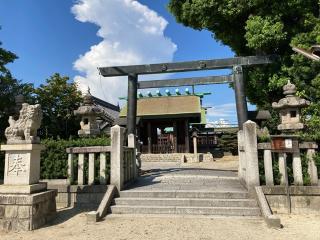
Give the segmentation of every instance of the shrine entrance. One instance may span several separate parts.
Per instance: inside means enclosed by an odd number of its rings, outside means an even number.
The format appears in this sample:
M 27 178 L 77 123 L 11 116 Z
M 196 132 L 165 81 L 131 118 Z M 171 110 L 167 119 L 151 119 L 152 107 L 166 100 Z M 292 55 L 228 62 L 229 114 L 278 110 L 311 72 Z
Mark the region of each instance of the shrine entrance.
M 136 127 L 137 109 L 137 89 L 143 89 L 167 87 L 190 86 L 211 84 L 224 83 L 232 83 L 234 87 L 237 113 L 239 129 L 242 129 L 243 123 L 247 121 L 247 104 L 245 92 L 243 68 L 249 66 L 265 64 L 270 64 L 273 60 L 274 56 L 249 56 L 245 57 L 240 57 L 221 59 L 206 60 L 185 62 L 164 63 L 144 65 L 118 66 L 108 67 L 99 67 L 100 74 L 104 77 L 128 76 L 128 96 L 127 119 L 127 133 L 137 135 Z M 202 77 L 186 78 L 162 80 L 142 81 L 138 81 L 138 75 L 184 72 L 212 70 L 217 70 L 219 69 L 232 69 L 233 71 L 231 75 Z

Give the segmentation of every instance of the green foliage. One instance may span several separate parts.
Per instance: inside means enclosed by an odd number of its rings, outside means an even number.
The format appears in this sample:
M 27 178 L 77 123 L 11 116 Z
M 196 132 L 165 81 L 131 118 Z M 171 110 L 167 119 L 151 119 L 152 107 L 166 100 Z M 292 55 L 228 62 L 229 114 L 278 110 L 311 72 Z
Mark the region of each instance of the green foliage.
M 41 129 L 41 136 L 48 138 L 60 138 L 67 139 L 71 136 L 77 135 L 77 131 L 80 127 L 79 126 L 79 121 L 73 114 L 73 110 L 77 109 L 82 101 L 81 94 L 78 90 L 75 83 L 69 83 L 69 77 L 62 77 L 57 73 L 46 80 L 46 84 L 41 84 L 39 88 L 35 89 L 36 101 L 41 104 L 42 109 L 43 113 L 43 119 Z
M 280 19 L 274 17 L 266 16 L 268 17 L 254 16 L 250 16 L 247 21 L 245 28 L 246 32 L 245 37 L 247 41 L 247 46 L 252 49 L 269 49 L 273 47 L 286 39 L 286 33 L 284 30 L 284 26 Z
M 278 159 L 278 154 L 273 154 L 273 162 L 272 164 L 273 168 L 274 184 L 276 185 L 280 185 L 281 173 L 279 171 L 279 161 L 275 159 Z
M 273 171 L 274 183 L 276 185 L 280 185 L 281 174 L 280 174 L 279 170 L 279 166 L 278 155 L 277 153 L 273 153 L 272 158 L 273 159 L 272 164 Z M 263 151 L 258 151 L 258 161 L 259 173 L 260 183 L 261 185 L 265 185 L 266 183 L 265 176 L 264 172 L 265 172 L 264 166 Z M 290 170 L 287 172 L 290 173 Z M 292 176 L 288 177 L 291 178 Z
M 217 147 L 223 150 L 223 152 L 230 152 L 234 155 L 237 155 L 238 153 L 238 147 L 237 134 L 237 130 L 232 130 L 228 131 L 223 131 L 223 135 L 219 138 Z
M 67 163 L 68 155 L 66 152 L 66 148 L 71 147 L 97 146 L 105 146 L 110 145 L 110 138 L 80 138 L 78 139 L 64 140 L 60 139 L 56 140 L 52 139 L 47 139 L 42 141 L 46 148 L 41 155 L 41 179 L 63 179 L 67 178 Z M 87 169 L 86 172 L 87 175 Z
M 14 79 L 9 70 L 6 66 L 8 63 L 12 63 L 17 57 L 15 54 L 2 48 L 1 47 L 1 41 L 0 44 L 0 141 L 4 141 L 4 131 L 8 124 L 8 117 L 14 113 L 14 97 L 19 94 L 23 94 L 29 97 L 32 91 L 32 86 L 28 84 L 21 84 L 18 80 Z
M 314 158 L 315 164 L 317 167 L 318 172 L 318 176 L 320 176 L 320 153 L 319 152 L 315 154 Z
M 258 143 L 261 143 L 270 142 L 271 138 L 269 134 L 264 134 L 266 133 L 259 135 L 258 138 Z
M 320 124 L 320 63 L 308 59 L 292 51 L 292 46 L 302 47 L 308 49 L 312 45 L 320 43 L 319 0 L 271 0 L 267 1 L 259 0 L 250 0 L 246 1 L 232 0 L 170 0 L 168 7 L 178 22 L 198 30 L 207 30 L 212 32 L 215 39 L 230 47 L 237 56 L 241 56 L 261 54 L 276 54 L 280 56 L 279 60 L 272 65 L 255 67 L 246 69 L 246 90 L 249 101 L 261 108 L 269 109 L 272 102 L 282 98 L 282 87 L 289 79 L 297 86 L 298 90 L 303 91 L 305 97 L 314 103 L 305 111 L 310 120 L 306 122 L 309 130 L 308 134 L 312 134 L 314 139 L 320 140 L 319 128 Z

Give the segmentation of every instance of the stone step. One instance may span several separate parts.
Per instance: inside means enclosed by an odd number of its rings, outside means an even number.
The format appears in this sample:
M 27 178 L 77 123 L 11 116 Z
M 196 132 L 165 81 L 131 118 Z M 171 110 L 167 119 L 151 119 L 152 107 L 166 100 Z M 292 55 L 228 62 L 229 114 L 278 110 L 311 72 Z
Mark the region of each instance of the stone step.
M 111 207 L 111 213 L 114 214 L 175 214 L 198 215 L 208 215 L 231 216 L 261 216 L 260 209 L 256 207 L 191 207 L 159 206 L 139 206 L 135 205 L 131 206 L 123 205 L 116 205 Z
M 171 190 L 173 191 L 167 190 L 140 190 L 142 191 L 134 190 L 127 190 L 125 191 L 121 191 L 120 193 L 120 197 L 123 198 L 190 198 L 213 199 L 246 199 L 249 197 L 248 192 L 242 191 L 214 191 L 186 190 Z
M 147 206 L 176 206 L 205 207 L 256 207 L 258 206 L 256 201 L 252 199 L 212 199 L 190 198 L 124 198 L 116 198 L 114 202 L 116 205 Z

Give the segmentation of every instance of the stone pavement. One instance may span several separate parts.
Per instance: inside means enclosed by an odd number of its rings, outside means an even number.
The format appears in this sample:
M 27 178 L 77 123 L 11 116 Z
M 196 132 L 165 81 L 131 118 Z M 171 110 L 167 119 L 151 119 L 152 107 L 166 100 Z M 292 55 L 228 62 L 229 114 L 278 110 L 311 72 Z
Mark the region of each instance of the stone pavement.
M 189 164 L 169 163 L 142 163 L 142 175 L 137 182 L 128 188 L 134 190 L 148 190 L 152 189 L 165 190 L 191 190 L 234 191 L 245 191 L 245 189 L 239 182 L 236 170 L 226 170 L 215 168 L 215 163 L 213 162 L 210 164 L 206 164 L 203 169 L 202 163 L 187 165 Z
M 212 216 L 233 216 L 260 217 L 260 210 L 255 199 L 249 198 L 248 192 L 240 183 L 235 170 L 225 170 L 216 168 L 215 162 L 205 165 L 201 163 L 195 164 L 163 163 L 156 163 L 146 163 L 142 165 L 142 176 L 138 178 L 137 182 L 120 192 L 120 197 L 115 199 L 115 205 L 111 206 L 111 213 L 114 214 L 168 214 Z

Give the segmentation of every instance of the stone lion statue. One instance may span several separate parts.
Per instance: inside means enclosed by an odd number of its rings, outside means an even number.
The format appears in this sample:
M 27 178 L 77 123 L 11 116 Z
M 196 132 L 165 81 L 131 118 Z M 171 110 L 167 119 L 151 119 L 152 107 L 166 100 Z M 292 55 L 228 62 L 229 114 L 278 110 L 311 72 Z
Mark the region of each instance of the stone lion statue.
M 28 103 L 23 103 L 20 112 L 18 120 L 14 120 L 12 116 L 10 116 L 8 121 L 10 125 L 5 131 L 5 135 L 7 139 L 8 144 L 12 144 L 17 143 L 17 144 L 26 143 L 37 143 L 41 140 L 37 136 L 37 131 L 41 125 L 42 117 L 42 112 L 40 104 L 32 105 L 26 104 Z

